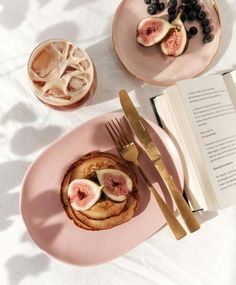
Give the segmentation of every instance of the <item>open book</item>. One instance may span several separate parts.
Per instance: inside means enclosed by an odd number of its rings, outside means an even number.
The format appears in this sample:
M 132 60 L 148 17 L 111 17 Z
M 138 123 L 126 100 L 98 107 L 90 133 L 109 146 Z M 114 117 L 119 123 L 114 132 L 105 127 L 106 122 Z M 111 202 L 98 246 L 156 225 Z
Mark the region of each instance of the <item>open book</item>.
M 236 70 L 224 75 L 213 75 L 187 80 L 180 81 L 174 86 L 167 88 L 162 95 L 156 97 L 153 101 L 157 112 L 164 128 L 169 134 L 175 142 L 180 151 L 185 169 L 185 188 L 192 207 L 194 209 L 214 210 L 221 209 L 236 203 Z

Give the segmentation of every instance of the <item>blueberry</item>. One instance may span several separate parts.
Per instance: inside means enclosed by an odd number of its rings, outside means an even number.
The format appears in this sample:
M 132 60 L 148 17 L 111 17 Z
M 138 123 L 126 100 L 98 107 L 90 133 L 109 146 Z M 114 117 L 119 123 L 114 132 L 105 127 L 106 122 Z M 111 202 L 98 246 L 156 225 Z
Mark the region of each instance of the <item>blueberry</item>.
M 187 15 L 184 13 L 182 13 L 181 16 L 181 21 L 183 22 L 187 19 Z
M 160 2 L 159 0 L 151 0 L 151 4 L 158 6 Z
M 196 35 L 198 33 L 198 29 L 194 26 L 192 27 L 191 27 L 189 31 L 191 35 Z
M 176 15 L 170 15 L 168 21 L 171 23 L 176 17 Z
M 193 5 L 193 10 L 197 11 L 195 12 L 200 12 L 201 10 L 201 6 L 197 4 L 195 5 Z
M 165 6 L 165 4 L 163 2 L 158 5 L 158 10 L 160 11 L 164 10 Z
M 209 24 L 209 20 L 206 18 L 202 20 L 201 23 L 202 27 L 208 26 Z
M 191 0 L 189 1 L 191 5 L 196 5 L 197 4 L 197 0 Z
M 206 18 L 206 13 L 204 11 L 200 11 L 197 16 L 197 18 L 201 21 Z
M 157 10 L 158 10 L 156 5 L 151 4 L 147 6 L 147 13 L 151 15 L 152 15 L 156 14 Z
M 177 0 L 170 0 L 169 2 L 169 6 L 176 7 L 177 5 Z
M 144 0 L 144 3 L 147 5 L 151 4 L 151 0 Z
M 197 16 L 196 11 L 192 10 L 191 10 L 188 14 L 188 20 L 192 21 L 196 19 L 196 14 Z
M 184 11 L 184 5 L 182 4 L 180 4 L 177 9 L 178 13 L 180 11 Z
M 176 14 L 176 9 L 173 7 L 169 7 L 168 9 L 168 13 L 169 15 L 173 15 Z
M 190 31 L 187 31 L 187 36 L 189 40 L 192 38 L 192 33 L 191 35 Z
M 192 10 L 192 5 L 191 4 L 188 4 L 184 5 L 184 12 L 188 13 L 189 12 Z
M 204 43 L 208 43 L 212 41 L 213 38 L 211 34 L 206 34 L 205 36 L 204 34 L 203 41 Z
M 203 27 L 203 33 L 206 34 L 210 34 L 211 32 L 211 27 L 210 26 L 207 26 Z

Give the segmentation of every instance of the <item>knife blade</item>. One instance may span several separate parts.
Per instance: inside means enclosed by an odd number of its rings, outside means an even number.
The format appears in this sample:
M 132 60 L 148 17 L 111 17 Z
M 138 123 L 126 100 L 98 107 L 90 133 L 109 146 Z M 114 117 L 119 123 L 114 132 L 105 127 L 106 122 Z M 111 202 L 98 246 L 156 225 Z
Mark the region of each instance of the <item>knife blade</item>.
M 200 228 L 200 224 L 188 205 L 175 183 L 172 177 L 169 173 L 162 159 L 161 154 L 157 147 L 153 141 L 151 136 L 148 131 L 144 126 L 142 117 L 140 116 L 131 100 L 128 95 L 124 89 L 119 92 L 120 101 L 122 108 L 131 127 L 134 133 L 142 145 L 145 151 L 161 176 L 171 196 L 175 203 L 178 210 L 182 217 L 190 232 L 194 232 Z

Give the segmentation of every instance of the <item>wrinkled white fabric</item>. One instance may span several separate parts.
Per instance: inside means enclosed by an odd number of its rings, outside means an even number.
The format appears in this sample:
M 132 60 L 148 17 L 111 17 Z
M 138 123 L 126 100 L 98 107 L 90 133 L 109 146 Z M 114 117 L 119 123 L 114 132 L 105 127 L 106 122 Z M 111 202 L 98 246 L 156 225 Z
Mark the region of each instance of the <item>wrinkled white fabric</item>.
M 111 34 L 112 18 L 120 0 L 16 0 L 0 0 L 0 88 L 1 92 L 0 111 L 0 241 L 1 248 L 0 257 L 0 285 L 30 284 L 78 284 L 115 285 L 119 284 L 154 285 L 200 285 L 217 284 L 236 285 L 236 205 L 219 213 L 207 214 L 200 218 L 204 221 L 201 230 L 180 241 L 175 241 L 167 227 L 151 237 L 125 255 L 116 259 L 109 263 L 93 267 L 82 268 L 65 264 L 46 255 L 31 240 L 20 216 L 18 204 L 22 178 L 29 164 L 52 142 L 83 122 L 95 116 L 120 109 L 117 97 L 119 89 L 126 88 L 143 116 L 155 122 L 155 118 L 150 105 L 149 98 L 159 93 L 161 89 L 156 87 L 144 85 L 129 74 L 120 63 L 112 47 Z M 33 48 L 41 41 L 54 37 L 66 38 L 85 48 L 95 63 L 98 77 L 98 86 L 94 96 L 87 106 L 68 112 L 55 111 L 40 103 L 33 95 L 28 83 L 27 74 L 27 61 Z M 215 73 L 236 67 L 236 0 L 218 1 L 222 16 L 222 43 L 216 58 L 207 70 L 207 73 Z

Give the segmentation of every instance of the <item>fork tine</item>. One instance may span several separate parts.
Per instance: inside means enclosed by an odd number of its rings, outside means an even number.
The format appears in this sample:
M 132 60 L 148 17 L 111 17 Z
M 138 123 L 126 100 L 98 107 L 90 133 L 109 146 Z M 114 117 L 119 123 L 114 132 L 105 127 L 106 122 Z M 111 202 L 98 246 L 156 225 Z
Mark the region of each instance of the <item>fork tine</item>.
M 112 129 L 114 134 L 115 134 L 116 139 L 118 140 L 121 145 L 121 147 L 124 147 L 126 144 L 122 137 L 122 135 L 120 133 L 119 129 L 113 120 L 112 119 L 110 124 L 110 122 L 108 123 Z M 113 127 L 112 125 L 113 123 Z
M 108 121 L 108 126 L 106 123 L 105 126 L 109 134 L 117 148 L 122 148 L 122 146 L 119 141 L 120 140 L 117 140 L 113 133 L 113 131 L 112 131 L 110 126 L 109 125 L 108 127 L 109 123 Z
M 112 125 L 113 123 L 114 128 L 116 131 L 116 133 L 123 145 L 124 147 L 126 144 L 126 143 L 123 137 L 118 125 L 112 120 L 111 119 Z
M 111 122 L 108 122 L 108 124 L 110 128 L 110 130 L 112 130 L 113 135 L 121 148 L 125 147 L 124 146 L 124 143 L 121 139 L 118 133 L 117 134 L 116 126 L 115 126 L 113 121 L 111 119 Z M 112 121 L 113 125 L 111 123 Z
M 120 128 L 120 133 L 122 137 L 126 144 L 129 144 L 130 142 L 128 138 L 127 139 L 127 135 L 126 132 L 124 128 L 120 122 L 116 117 L 115 119 L 117 123 Z

